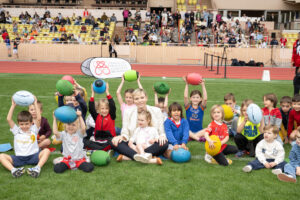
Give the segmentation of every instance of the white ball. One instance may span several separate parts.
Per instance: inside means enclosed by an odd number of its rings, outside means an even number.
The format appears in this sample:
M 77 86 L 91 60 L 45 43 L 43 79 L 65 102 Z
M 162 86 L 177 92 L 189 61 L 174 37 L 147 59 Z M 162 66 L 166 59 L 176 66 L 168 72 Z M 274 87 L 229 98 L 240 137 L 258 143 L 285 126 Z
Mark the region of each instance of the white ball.
M 163 75 L 162 79 L 166 79 L 165 75 L 164 77 Z
M 28 106 L 34 103 L 34 95 L 31 93 L 27 91 L 23 90 L 17 92 L 12 96 L 14 97 L 12 97 L 15 103 L 20 106 Z

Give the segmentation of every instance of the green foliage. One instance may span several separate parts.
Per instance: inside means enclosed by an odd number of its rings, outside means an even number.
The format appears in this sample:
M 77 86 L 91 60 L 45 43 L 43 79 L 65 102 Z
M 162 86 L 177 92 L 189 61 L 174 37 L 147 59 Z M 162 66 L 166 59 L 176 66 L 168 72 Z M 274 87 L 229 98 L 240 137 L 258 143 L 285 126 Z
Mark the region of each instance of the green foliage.
M 188 163 L 180 164 L 165 160 L 163 166 L 147 165 L 130 161 L 125 161 L 117 163 L 114 157 L 108 166 L 96 167 L 92 173 L 85 173 L 79 170 L 69 170 L 62 174 L 54 174 L 52 160 L 61 155 L 53 153 L 42 170 L 40 178 L 34 179 L 26 174 L 15 180 L 4 167 L 0 166 L 0 199 L 112 199 L 243 199 L 297 199 L 299 184 L 280 183 L 270 170 L 265 169 L 252 172 L 248 174 L 242 172 L 242 167 L 254 158 L 245 157 L 238 159 L 233 156 L 228 156 L 233 160 L 233 164 L 228 167 L 207 164 L 203 159 L 204 153 L 204 143 L 189 142 L 188 146 L 192 154 L 192 160 Z M 43 104 L 43 115 L 52 125 L 52 113 L 57 107 L 54 97 L 56 83 L 63 75 L 0 74 L 1 85 L 0 90 L 0 143 L 13 143 L 13 138 L 6 120 L 7 113 L 11 104 L 11 97 L 17 90 L 27 90 L 36 95 Z M 292 95 L 292 81 L 279 81 L 263 82 L 259 80 L 240 80 L 206 79 L 206 86 L 208 93 L 208 104 L 205 113 L 203 126 L 206 127 L 211 120 L 209 114 L 211 106 L 215 104 L 222 104 L 224 95 L 229 92 L 234 93 L 238 104 L 247 98 L 253 99 L 259 106 L 263 107 L 263 94 L 274 92 L 280 100 L 281 96 Z M 176 101 L 183 105 L 183 98 L 184 82 L 178 78 L 166 78 L 168 79 L 142 77 L 141 82 L 148 93 L 148 102 L 150 106 L 154 104 L 153 84 L 157 81 L 165 81 L 172 89 L 169 99 L 169 104 Z M 74 76 L 77 82 L 87 89 L 88 94 L 90 94 L 90 86 L 94 79 L 82 76 Z M 118 105 L 115 93 L 121 79 L 109 79 L 110 92 Z M 126 82 L 122 92 L 131 87 L 137 88 L 136 82 Z M 121 118 L 119 106 L 117 106 L 117 115 L 116 126 L 121 127 Z M 17 107 L 14 118 L 18 112 L 27 108 Z M 286 145 L 286 158 L 290 150 L 290 146 Z M 96 94 L 96 99 L 105 97 L 105 95 Z M 201 87 L 190 86 L 190 90 Z M 61 146 L 53 146 L 59 150 Z M 229 143 L 234 144 L 232 138 Z

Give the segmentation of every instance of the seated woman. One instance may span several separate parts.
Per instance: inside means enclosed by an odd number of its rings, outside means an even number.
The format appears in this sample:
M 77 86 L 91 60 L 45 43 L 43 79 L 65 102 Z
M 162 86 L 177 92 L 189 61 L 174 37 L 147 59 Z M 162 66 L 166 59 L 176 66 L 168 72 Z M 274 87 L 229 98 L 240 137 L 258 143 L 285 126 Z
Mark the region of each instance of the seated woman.
M 164 129 L 164 120 L 163 115 L 160 109 L 156 107 L 147 105 L 148 98 L 146 92 L 142 89 L 136 89 L 133 93 L 134 104 L 137 106 L 126 110 L 125 110 L 123 118 L 122 130 L 120 136 L 117 136 L 112 139 L 112 148 L 122 155 L 118 157 L 118 161 L 129 159 L 139 161 L 145 163 L 149 163 L 152 158 L 139 154 L 128 146 L 128 143 L 134 132 L 137 127 L 137 120 L 138 112 L 145 111 L 150 112 L 151 116 L 151 124 L 158 132 L 159 137 L 158 142 L 156 142 L 144 150 L 147 154 L 148 153 L 152 154 L 152 156 L 156 156 L 163 155 L 166 150 L 167 150 L 168 146 L 166 135 Z

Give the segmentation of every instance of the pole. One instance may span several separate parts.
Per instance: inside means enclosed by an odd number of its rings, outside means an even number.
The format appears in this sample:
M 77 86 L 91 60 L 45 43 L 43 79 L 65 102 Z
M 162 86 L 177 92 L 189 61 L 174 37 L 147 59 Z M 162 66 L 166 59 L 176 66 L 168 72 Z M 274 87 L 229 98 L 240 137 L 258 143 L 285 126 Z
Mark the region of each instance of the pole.
M 217 73 L 215 74 L 219 74 L 219 61 L 220 57 L 218 55 L 217 58 Z
M 211 55 L 211 69 L 208 71 L 214 71 L 213 68 L 213 59 L 214 55 Z
M 227 58 L 225 58 L 225 62 L 224 75 L 225 80 L 227 77 Z

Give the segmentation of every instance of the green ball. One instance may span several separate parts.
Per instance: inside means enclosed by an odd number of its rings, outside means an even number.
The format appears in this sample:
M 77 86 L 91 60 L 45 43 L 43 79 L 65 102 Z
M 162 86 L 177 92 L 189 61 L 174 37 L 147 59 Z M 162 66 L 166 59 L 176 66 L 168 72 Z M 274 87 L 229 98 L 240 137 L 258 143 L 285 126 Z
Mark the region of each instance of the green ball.
M 169 92 L 170 88 L 168 84 L 164 82 L 156 82 L 154 85 L 154 87 L 155 91 L 159 94 L 167 94 Z
M 133 70 L 129 70 L 124 73 L 124 78 L 125 80 L 130 82 L 132 81 L 136 81 L 139 75 L 139 73 L 137 71 Z
M 65 96 L 69 96 L 73 94 L 74 90 L 73 92 L 74 89 L 72 84 L 67 80 L 59 80 L 58 82 L 57 80 L 56 87 L 57 91 L 61 94 Z
M 110 160 L 110 156 L 109 155 L 106 151 L 99 150 L 92 152 L 91 159 L 92 163 L 98 166 L 104 166 L 108 164 L 109 164 Z

